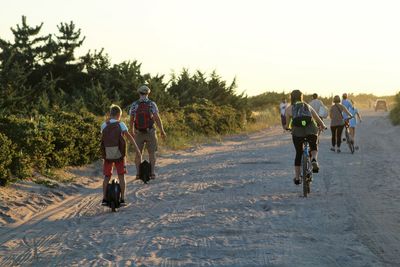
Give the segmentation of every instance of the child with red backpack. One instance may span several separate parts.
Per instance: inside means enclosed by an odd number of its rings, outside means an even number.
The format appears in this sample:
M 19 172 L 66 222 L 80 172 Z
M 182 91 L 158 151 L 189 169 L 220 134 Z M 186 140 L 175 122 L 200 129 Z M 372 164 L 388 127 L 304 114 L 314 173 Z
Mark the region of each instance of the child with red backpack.
M 108 203 L 106 198 L 107 192 L 107 186 L 112 175 L 113 165 L 116 168 L 121 189 L 121 197 L 120 204 L 121 206 L 125 205 L 125 180 L 126 168 L 125 164 L 126 156 L 126 142 L 124 138 L 128 138 L 130 142 L 134 145 L 137 157 L 141 158 L 141 153 L 134 139 L 128 131 L 127 125 L 120 121 L 122 113 L 122 111 L 120 107 L 116 105 L 111 105 L 110 110 L 109 119 L 101 125 L 101 131 L 102 135 L 101 140 L 101 147 L 103 159 L 103 172 L 104 176 L 103 187 L 103 198 L 102 205 L 107 207 Z

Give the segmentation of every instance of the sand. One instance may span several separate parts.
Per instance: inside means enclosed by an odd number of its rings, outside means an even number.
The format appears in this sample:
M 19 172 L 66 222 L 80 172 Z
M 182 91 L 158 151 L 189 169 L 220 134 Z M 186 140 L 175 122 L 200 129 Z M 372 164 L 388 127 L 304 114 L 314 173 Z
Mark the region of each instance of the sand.
M 323 133 L 320 146 L 320 173 L 314 175 L 310 198 L 302 198 L 302 187 L 292 184 L 294 151 L 290 136 L 279 128 L 270 128 L 255 134 L 231 137 L 221 142 L 161 155 L 158 164 L 158 178 L 146 185 L 134 179 L 135 172 L 133 164 L 129 166 L 127 199 L 130 204 L 114 213 L 101 205 L 101 163 L 68 170 L 77 176 L 74 184 L 62 184 L 53 188 L 36 185 L 31 182 L 22 182 L 0 190 L 0 266 L 400 266 L 400 156 L 400 127 L 392 127 L 384 113 L 364 112 L 364 120 L 357 130 L 360 149 L 353 155 L 343 143 L 341 154 L 330 152 L 330 131 Z

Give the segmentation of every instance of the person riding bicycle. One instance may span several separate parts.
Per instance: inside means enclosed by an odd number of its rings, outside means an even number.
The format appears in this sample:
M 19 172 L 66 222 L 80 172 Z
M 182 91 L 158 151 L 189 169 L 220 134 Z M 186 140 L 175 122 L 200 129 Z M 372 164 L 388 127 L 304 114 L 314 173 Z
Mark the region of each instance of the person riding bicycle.
M 308 104 L 303 101 L 303 93 L 299 90 L 293 90 L 291 93 L 291 104 L 286 111 L 286 129 L 291 129 L 293 143 L 296 151 L 295 162 L 294 160 L 295 172 L 294 183 L 298 185 L 300 182 L 301 159 L 303 151 L 303 142 L 306 137 L 310 145 L 312 166 L 313 168 L 313 172 L 319 172 L 319 165 L 317 159 L 318 153 L 317 136 L 319 128 L 321 130 L 326 128 L 324 123 L 314 109 Z
M 346 107 L 342 104 L 341 103 L 339 95 L 335 95 L 333 100 L 334 104 L 331 106 L 329 114 L 330 114 L 331 122 L 330 129 L 331 127 L 332 137 L 332 144 L 331 151 L 340 153 L 341 152 L 340 148 L 341 144 L 341 138 L 346 119 L 352 117 L 352 115 Z M 345 113 L 346 117 L 343 116 L 343 113 Z

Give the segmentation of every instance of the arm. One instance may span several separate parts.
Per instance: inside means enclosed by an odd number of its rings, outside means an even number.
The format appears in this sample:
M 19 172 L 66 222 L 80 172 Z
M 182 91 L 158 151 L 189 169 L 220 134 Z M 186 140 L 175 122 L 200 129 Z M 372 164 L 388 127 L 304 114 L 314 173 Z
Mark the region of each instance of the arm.
M 141 158 L 142 156 L 140 151 L 133 137 L 128 131 L 124 131 L 123 134 L 123 136 L 129 140 L 134 146 L 135 151 L 140 157 Z
M 135 135 L 134 120 L 134 116 L 132 115 L 130 115 L 129 128 L 130 130 L 130 134 L 133 138 Z
M 135 107 L 135 105 L 134 107 L 135 101 L 131 106 L 129 110 L 130 119 L 129 122 L 129 130 L 130 128 L 129 133 L 134 137 L 135 135 L 135 129 L 134 124 L 135 116 L 133 111 Z
M 288 108 L 292 106 L 287 106 L 285 114 L 286 118 L 286 123 L 285 128 L 288 129 L 289 129 L 291 117 L 292 117 L 292 112 L 291 108 Z
M 314 109 L 312 107 L 310 108 L 313 119 L 316 121 L 320 129 L 325 129 L 326 127 L 324 123 Z
M 362 121 L 361 117 L 358 111 L 357 112 L 356 114 L 360 122 Z
M 166 137 L 166 133 L 165 133 L 161 119 L 158 113 L 154 113 L 153 116 L 158 128 L 159 128 L 161 132 L 161 136 L 164 138 Z
M 342 111 L 346 113 L 349 117 L 353 117 L 349 110 L 343 105 L 341 105 L 342 109 Z

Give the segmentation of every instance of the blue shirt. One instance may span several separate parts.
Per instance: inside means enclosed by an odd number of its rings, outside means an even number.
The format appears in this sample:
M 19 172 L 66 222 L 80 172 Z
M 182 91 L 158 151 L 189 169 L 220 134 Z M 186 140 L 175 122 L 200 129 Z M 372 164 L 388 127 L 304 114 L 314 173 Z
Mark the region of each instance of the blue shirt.
M 356 127 L 357 122 L 356 117 L 357 112 L 358 114 L 358 109 L 354 107 L 351 107 L 349 110 L 353 117 L 349 122 L 351 124 L 348 126 L 352 127 Z
M 125 123 L 123 122 L 119 122 L 122 132 L 128 131 L 128 129 Z M 101 126 L 101 133 L 104 130 L 107 125 L 107 122 L 104 122 Z M 109 122 L 112 123 L 116 122 L 118 121 L 114 119 L 110 119 Z
M 350 108 L 351 110 L 353 107 L 350 101 L 350 100 L 347 99 L 343 99 L 342 101 L 342 105 L 344 105 L 350 112 Z M 345 119 L 347 119 L 348 115 L 346 114 L 348 113 L 342 112 L 344 120 Z

